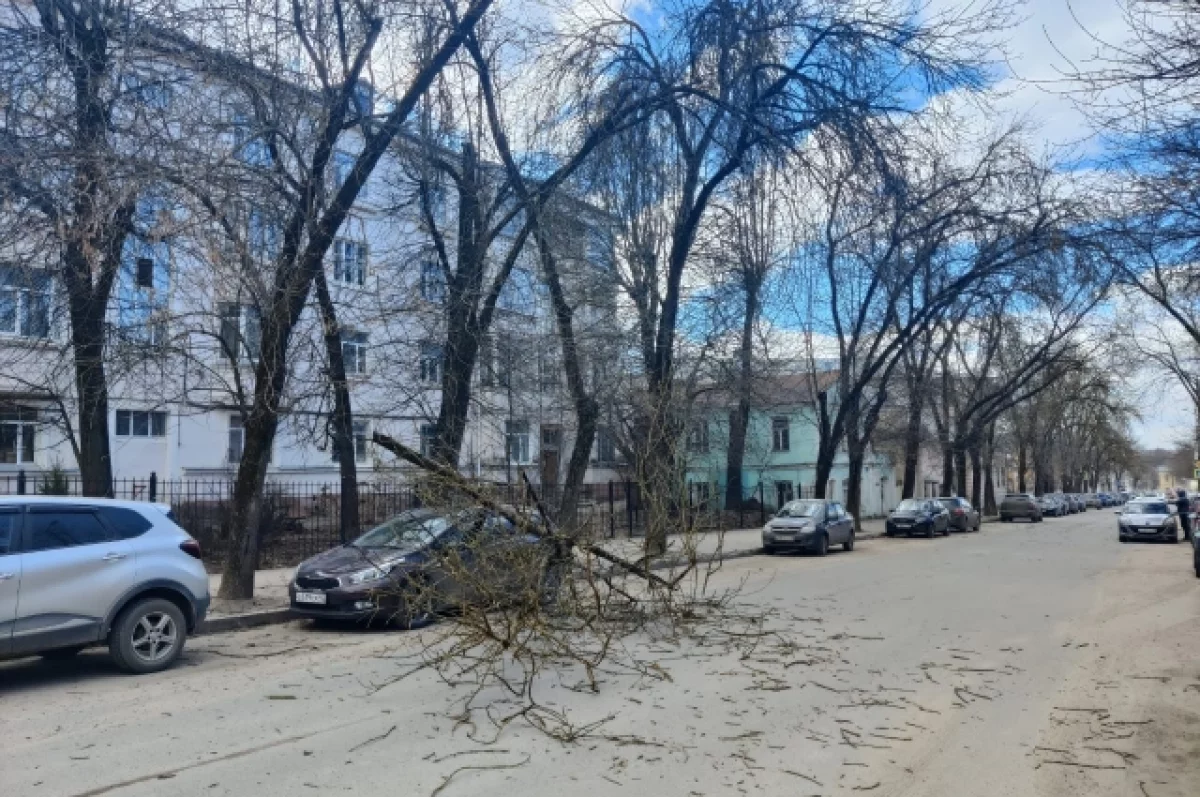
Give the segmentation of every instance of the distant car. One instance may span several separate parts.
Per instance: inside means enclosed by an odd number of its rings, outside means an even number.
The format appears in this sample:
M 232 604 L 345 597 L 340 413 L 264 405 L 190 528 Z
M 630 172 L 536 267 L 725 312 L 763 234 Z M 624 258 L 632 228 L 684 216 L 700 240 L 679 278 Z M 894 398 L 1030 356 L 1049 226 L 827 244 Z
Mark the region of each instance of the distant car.
M 1014 493 L 1005 496 L 1000 505 L 1000 517 L 1003 522 L 1010 522 L 1016 519 L 1021 518 L 1034 522 L 1041 522 L 1043 517 L 1042 511 L 1035 497 L 1029 494 L 1021 493 Z
M 764 552 L 771 554 L 786 550 L 802 550 L 811 552 L 818 556 L 825 556 L 831 545 L 841 544 L 845 551 L 852 551 L 855 544 L 855 520 L 839 502 L 817 499 L 802 499 L 787 502 L 762 530 L 762 543 Z
M 1083 497 L 1087 508 L 1094 508 L 1098 509 L 1102 507 L 1102 504 L 1098 495 L 1096 494 L 1085 494 Z
M 172 665 L 182 653 L 187 636 L 202 622 L 209 605 L 209 583 L 198 543 L 173 521 L 169 505 L 90 498 L 16 496 L 0 498 L 0 659 L 36 655 L 51 659 L 69 658 L 89 646 L 106 643 L 114 662 L 126 672 L 141 674 L 161 671 Z
M 350 543 L 328 550 L 300 564 L 289 587 L 290 607 L 294 614 L 319 620 L 355 622 L 381 621 L 411 627 L 432 622 L 439 613 L 536 589 L 545 597 L 554 597 L 562 575 L 546 568 L 549 546 L 536 535 L 523 532 L 501 514 L 479 507 L 446 513 L 423 509 L 409 510 L 373 528 Z
M 1167 502 L 1154 498 L 1140 498 L 1128 502 L 1118 517 L 1119 541 L 1124 542 L 1135 540 L 1154 540 L 1177 543 L 1179 526 L 1178 521 Z
M 1042 495 L 1036 499 L 1044 517 L 1059 517 L 1065 514 L 1065 507 L 1051 495 Z
M 928 498 L 920 499 L 913 498 L 903 500 L 888 516 L 885 522 L 885 535 L 889 536 L 921 534 L 930 538 L 939 533 L 948 536 L 950 525 L 950 511 L 937 499 Z
M 1065 500 L 1067 501 L 1072 514 L 1080 513 L 1086 511 L 1086 505 L 1077 494 L 1071 494 L 1069 493 L 1064 495 Z
M 981 522 L 981 514 L 963 497 L 941 497 L 936 500 L 943 505 L 949 513 L 949 529 L 964 532 L 979 531 Z
M 1113 494 L 1105 492 L 1097 493 L 1101 508 L 1107 508 L 1115 505 L 1116 501 L 1116 498 Z

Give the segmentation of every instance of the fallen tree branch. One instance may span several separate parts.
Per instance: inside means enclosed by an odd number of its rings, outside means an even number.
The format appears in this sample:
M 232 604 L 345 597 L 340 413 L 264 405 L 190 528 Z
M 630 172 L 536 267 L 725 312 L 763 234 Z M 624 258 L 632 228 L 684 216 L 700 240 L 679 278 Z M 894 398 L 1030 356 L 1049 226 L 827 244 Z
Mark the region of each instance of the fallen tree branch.
M 526 764 L 530 761 L 530 756 L 526 755 L 521 761 L 507 764 L 481 765 L 469 765 L 460 767 L 454 770 L 444 778 L 443 782 L 431 793 L 430 797 L 435 797 L 447 787 L 455 776 L 466 771 L 515 769 Z
M 568 537 L 554 533 L 548 534 L 531 523 L 525 518 L 498 503 L 473 485 L 456 471 L 435 462 L 388 436 L 375 431 L 371 441 L 404 460 L 444 480 L 448 485 L 510 521 L 524 532 L 540 539 L 574 548 L 574 541 Z M 594 556 L 642 578 L 655 585 L 673 591 L 677 583 L 669 582 L 649 571 L 646 567 L 617 556 L 600 546 L 588 545 L 584 549 Z
M 366 740 L 351 748 L 348 752 L 353 752 L 371 743 L 385 739 L 393 732 L 396 730 L 397 726 L 393 724 L 386 732 Z

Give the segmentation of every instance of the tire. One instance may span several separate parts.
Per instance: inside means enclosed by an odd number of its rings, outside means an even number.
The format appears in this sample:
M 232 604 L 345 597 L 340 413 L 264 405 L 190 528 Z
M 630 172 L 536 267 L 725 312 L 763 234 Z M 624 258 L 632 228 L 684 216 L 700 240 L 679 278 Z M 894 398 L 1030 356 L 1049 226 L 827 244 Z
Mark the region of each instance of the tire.
M 771 546 L 763 546 L 763 553 L 766 555 L 775 555 L 778 551 L 777 547 Z
M 843 545 L 844 552 L 850 552 L 854 550 L 855 542 L 855 535 L 853 530 L 852 530 L 849 537 Z
M 1194 567 L 1195 573 L 1197 578 L 1200 579 L 1200 549 L 1197 549 L 1194 555 Z
M 1035 523 L 1039 523 L 1043 522 L 1043 518 L 1040 516 L 1038 516 L 1030 519 Z
M 60 648 L 44 651 L 38 654 L 43 659 L 54 661 L 71 659 L 87 647 L 85 646 L 73 646 L 71 647 Z
M 814 556 L 823 557 L 828 554 L 829 546 L 829 542 L 828 535 L 823 533 L 818 538 L 816 545 L 813 550 Z
M 148 598 L 134 603 L 122 611 L 110 631 L 109 644 L 110 654 L 119 668 L 132 674 L 147 674 L 165 670 L 173 664 L 182 653 L 186 638 L 186 622 L 182 611 L 171 601 L 160 598 Z

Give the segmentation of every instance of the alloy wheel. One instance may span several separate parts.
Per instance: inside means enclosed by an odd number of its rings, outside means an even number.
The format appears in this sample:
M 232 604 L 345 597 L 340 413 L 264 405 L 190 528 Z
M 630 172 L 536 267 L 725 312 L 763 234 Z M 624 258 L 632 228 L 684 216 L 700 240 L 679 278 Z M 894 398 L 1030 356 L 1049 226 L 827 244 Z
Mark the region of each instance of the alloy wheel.
M 179 639 L 179 630 L 173 618 L 165 612 L 151 611 L 141 617 L 133 627 L 131 645 L 133 652 L 139 659 L 148 664 L 156 663 L 171 655 Z

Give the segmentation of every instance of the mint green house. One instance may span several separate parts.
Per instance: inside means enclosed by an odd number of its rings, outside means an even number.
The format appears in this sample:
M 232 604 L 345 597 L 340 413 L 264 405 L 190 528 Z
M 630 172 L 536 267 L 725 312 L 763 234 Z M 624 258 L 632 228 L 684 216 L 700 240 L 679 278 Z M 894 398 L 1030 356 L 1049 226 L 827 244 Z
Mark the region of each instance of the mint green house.
M 742 490 L 744 499 L 762 500 L 768 509 L 776 509 L 788 499 L 814 497 L 819 434 L 809 375 L 786 375 L 761 379 L 753 391 L 742 469 Z M 737 404 L 725 391 L 715 391 L 698 401 L 692 412 L 685 442 L 686 473 L 692 494 L 715 496 L 725 505 L 730 414 Z M 860 515 L 873 518 L 887 513 L 898 503 L 900 491 L 895 470 L 889 458 L 869 448 L 863 470 Z M 844 502 L 848 483 L 848 460 L 844 451 L 839 451 L 826 488 L 826 498 Z

